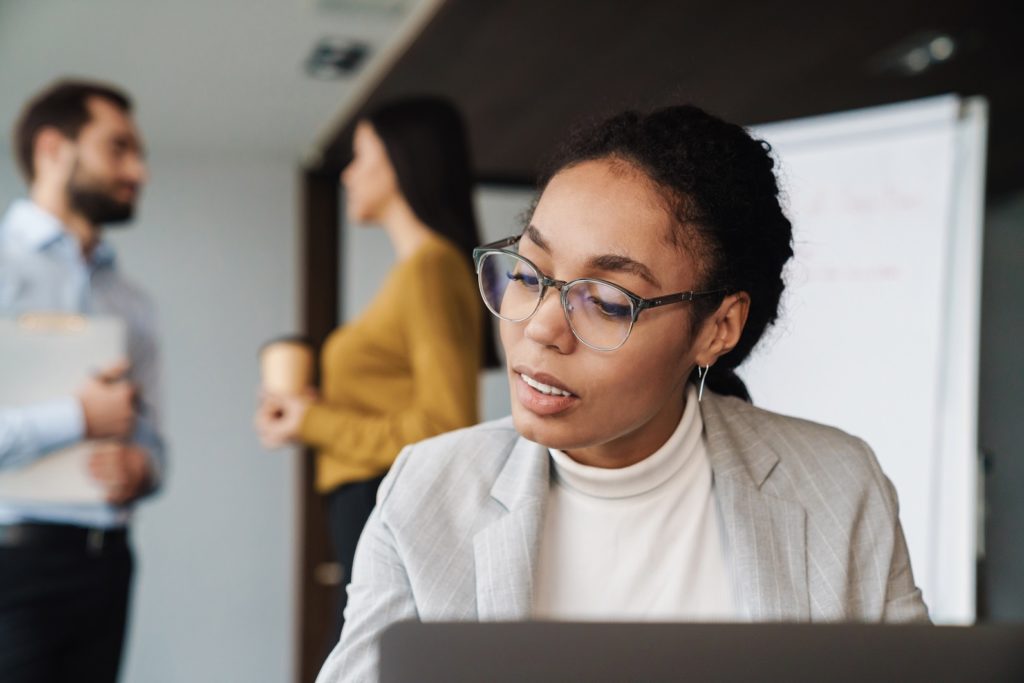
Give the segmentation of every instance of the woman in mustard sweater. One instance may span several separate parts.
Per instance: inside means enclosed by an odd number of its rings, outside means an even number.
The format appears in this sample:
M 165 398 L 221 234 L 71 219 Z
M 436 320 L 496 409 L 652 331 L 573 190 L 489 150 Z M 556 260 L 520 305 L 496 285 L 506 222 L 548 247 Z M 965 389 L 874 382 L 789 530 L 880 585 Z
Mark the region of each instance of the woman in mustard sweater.
M 379 225 L 386 231 L 398 260 L 371 304 L 361 316 L 330 334 L 321 352 L 321 390 L 302 397 L 264 395 L 255 423 L 265 447 L 301 443 L 317 449 L 316 487 L 327 499 L 330 531 L 338 560 L 348 576 L 357 540 L 374 505 L 378 485 L 405 444 L 478 422 L 478 375 L 481 365 L 497 365 L 493 336 L 479 300 L 471 260 L 472 250 L 479 242 L 471 195 L 472 182 L 467 144 L 460 115 L 449 103 L 435 98 L 419 98 L 386 105 L 357 123 L 353 143 L 353 159 L 342 174 L 348 220 Z M 346 596 L 341 592 L 335 641 L 342 628 Z

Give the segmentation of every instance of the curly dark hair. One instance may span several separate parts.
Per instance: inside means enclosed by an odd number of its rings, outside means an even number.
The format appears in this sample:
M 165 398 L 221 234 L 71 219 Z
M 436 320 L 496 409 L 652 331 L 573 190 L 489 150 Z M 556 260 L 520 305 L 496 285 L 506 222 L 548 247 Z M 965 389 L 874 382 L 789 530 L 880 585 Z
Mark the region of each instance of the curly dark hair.
M 777 319 L 784 285 L 783 268 L 792 255 L 792 225 L 781 208 L 774 161 L 769 143 L 754 138 L 742 127 L 719 119 L 693 105 L 665 107 L 648 113 L 630 111 L 576 130 L 554 156 L 539 181 L 542 190 L 556 173 L 586 161 L 609 158 L 625 161 L 642 171 L 662 192 L 678 220 L 678 229 L 669 239 L 692 253 L 700 270 L 700 290 L 722 289 L 731 292 L 747 292 L 751 301 L 747 322 L 737 346 L 719 359 L 706 381 L 710 390 L 750 400 L 749 392 L 734 371 L 749 355 L 768 327 Z M 693 307 L 693 330 L 716 309 L 721 300 L 703 301 Z

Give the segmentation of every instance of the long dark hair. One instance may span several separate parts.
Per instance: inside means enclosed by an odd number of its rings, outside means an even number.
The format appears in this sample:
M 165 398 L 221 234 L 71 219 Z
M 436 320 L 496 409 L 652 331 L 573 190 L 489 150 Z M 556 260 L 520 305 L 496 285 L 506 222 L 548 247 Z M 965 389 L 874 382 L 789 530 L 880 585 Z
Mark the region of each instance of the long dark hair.
M 383 143 L 396 174 L 400 191 L 419 220 L 456 245 L 472 269 L 472 250 L 481 243 L 472 197 L 474 181 L 465 126 L 461 115 L 450 101 L 439 97 L 425 96 L 399 100 L 385 104 L 373 110 L 365 117 Z M 481 301 L 482 316 L 483 367 L 496 367 L 500 364 L 491 320 Z
M 783 267 L 792 256 L 792 226 L 781 207 L 771 148 L 766 142 L 751 137 L 743 127 L 723 121 L 694 106 L 672 106 L 648 113 L 626 112 L 589 127 L 579 129 L 556 154 L 540 181 L 542 189 L 558 171 L 591 159 L 618 158 L 633 164 L 645 173 L 671 201 L 679 225 L 674 240 L 689 247 L 700 266 L 700 290 L 747 291 L 751 300 L 748 318 L 737 346 L 718 360 L 707 376 L 707 386 L 715 392 L 750 400 L 749 392 L 735 372 L 778 316 L 781 295 L 784 289 Z M 720 300 L 695 304 L 691 324 L 694 330 L 718 307 Z M 690 379 L 696 381 L 696 369 Z

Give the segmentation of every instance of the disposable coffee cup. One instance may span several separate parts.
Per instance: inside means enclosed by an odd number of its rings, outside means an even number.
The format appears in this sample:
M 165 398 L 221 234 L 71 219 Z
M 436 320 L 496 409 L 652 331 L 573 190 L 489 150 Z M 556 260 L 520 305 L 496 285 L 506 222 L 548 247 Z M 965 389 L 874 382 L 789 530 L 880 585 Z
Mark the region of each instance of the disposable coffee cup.
M 313 353 L 311 344 L 305 338 L 289 337 L 272 341 L 263 346 L 260 352 L 261 385 L 264 391 L 277 394 L 299 395 L 311 387 L 313 378 Z

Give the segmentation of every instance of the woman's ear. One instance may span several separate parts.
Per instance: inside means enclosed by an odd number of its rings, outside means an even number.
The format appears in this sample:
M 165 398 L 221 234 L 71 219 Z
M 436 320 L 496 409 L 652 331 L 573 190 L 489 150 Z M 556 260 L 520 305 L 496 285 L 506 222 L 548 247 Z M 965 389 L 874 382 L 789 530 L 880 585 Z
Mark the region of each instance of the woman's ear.
M 711 366 L 723 355 L 729 352 L 738 344 L 749 313 L 750 297 L 746 292 L 738 292 L 726 296 L 718 308 L 703 324 L 698 339 L 698 351 L 694 358 L 699 366 Z

